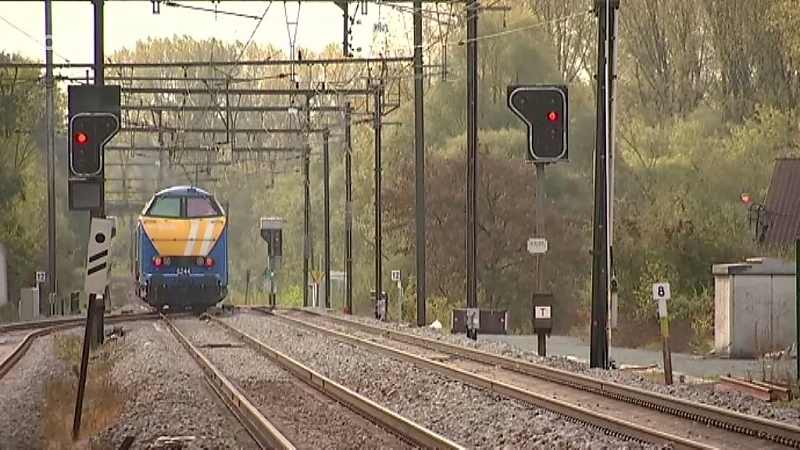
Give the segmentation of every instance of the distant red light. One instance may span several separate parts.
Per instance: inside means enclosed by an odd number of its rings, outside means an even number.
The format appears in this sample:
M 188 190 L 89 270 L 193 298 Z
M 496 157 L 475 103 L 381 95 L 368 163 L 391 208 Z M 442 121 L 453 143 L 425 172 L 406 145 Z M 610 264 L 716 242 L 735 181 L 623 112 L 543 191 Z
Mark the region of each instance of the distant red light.
M 747 204 L 749 204 L 751 199 L 749 194 L 745 193 L 744 193 L 742 194 L 741 195 L 741 199 L 742 203 Z
M 554 111 L 550 111 L 547 115 L 547 119 L 551 122 L 555 122 L 558 118 L 559 117 L 558 113 Z
M 79 144 L 84 144 L 88 141 L 88 137 L 84 132 L 79 132 L 75 134 L 75 141 Z

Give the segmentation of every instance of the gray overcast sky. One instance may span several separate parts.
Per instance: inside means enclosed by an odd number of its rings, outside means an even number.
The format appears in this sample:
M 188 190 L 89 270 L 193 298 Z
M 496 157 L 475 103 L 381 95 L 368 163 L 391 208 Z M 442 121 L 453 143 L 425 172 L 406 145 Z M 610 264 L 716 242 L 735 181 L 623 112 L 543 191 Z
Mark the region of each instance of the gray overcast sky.
M 190 10 L 161 5 L 161 14 L 153 15 L 150 1 L 122 2 L 109 1 L 106 5 L 106 55 L 120 48 L 133 45 L 137 40 L 148 37 L 166 37 L 185 34 L 200 39 L 213 37 L 228 41 L 247 40 L 256 25 L 256 20 Z M 93 31 L 92 6 L 90 2 L 53 2 L 54 25 L 53 31 L 55 62 L 89 63 L 93 58 Z M 44 60 L 44 3 L 40 1 L 5 1 L 0 8 L 0 39 L 3 51 L 20 53 L 40 60 Z M 318 50 L 329 43 L 342 43 L 342 11 L 332 3 L 304 3 L 300 10 L 296 46 Z M 353 30 L 354 47 L 360 46 L 366 51 L 361 55 L 369 57 L 368 50 L 373 39 L 373 26 L 381 17 L 392 24 L 392 33 L 402 38 L 410 34 L 410 14 L 401 14 L 385 6 L 369 4 L 367 16 L 359 14 L 355 18 L 362 21 Z M 257 43 L 270 43 L 285 51 L 290 47 L 283 2 L 274 2 L 254 38 Z M 223 2 L 217 7 L 221 10 L 260 16 L 269 2 Z M 290 19 L 294 20 L 298 3 L 285 3 Z M 213 2 L 191 2 L 191 5 L 213 8 Z M 357 6 L 351 5 L 351 16 Z

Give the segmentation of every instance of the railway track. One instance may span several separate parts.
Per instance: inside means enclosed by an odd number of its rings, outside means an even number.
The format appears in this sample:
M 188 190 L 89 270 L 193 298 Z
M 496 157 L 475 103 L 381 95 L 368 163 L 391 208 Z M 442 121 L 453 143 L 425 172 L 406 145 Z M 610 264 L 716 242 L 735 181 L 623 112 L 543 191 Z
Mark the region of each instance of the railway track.
M 288 323 L 338 338 L 433 370 L 445 375 L 503 395 L 530 403 L 596 427 L 640 441 L 661 445 L 672 445 L 676 448 L 800 448 L 800 428 L 785 424 L 601 380 L 418 336 L 369 325 L 352 320 L 308 310 L 284 309 L 273 312 L 263 309 L 254 309 Z M 331 327 L 343 327 L 369 335 L 368 340 L 337 331 Z
M 249 335 L 213 317 L 208 318 L 214 327 L 246 346 L 245 350 L 253 350 L 258 357 L 266 359 L 266 363 L 252 361 L 259 369 L 258 377 L 267 379 L 256 382 L 244 374 L 239 375 L 240 384 L 249 384 L 248 392 L 269 399 L 268 404 L 263 404 L 263 409 L 268 409 L 281 417 L 281 424 L 275 426 L 291 437 L 286 439 L 299 447 L 317 448 L 335 446 L 406 449 L 411 448 L 461 449 L 465 448 L 387 409 L 352 391 L 268 346 Z M 253 355 L 235 353 L 233 362 L 242 365 L 242 358 L 255 359 Z M 225 348 L 226 353 L 231 351 L 231 343 L 217 344 Z M 276 375 L 269 365 L 278 367 L 283 376 Z M 282 389 L 277 394 L 263 392 L 277 388 Z M 287 374 L 291 380 L 291 387 L 283 379 Z M 365 433 L 357 433 L 362 428 Z
M 37 338 L 61 331 L 85 325 L 86 317 L 71 317 L 65 318 L 26 322 L 0 326 L 0 336 L 9 333 L 32 330 L 31 332 L 24 336 L 8 354 L 0 360 L 0 380 L 4 377 L 25 355 Z M 160 316 L 156 313 L 149 312 L 145 313 L 118 315 L 106 315 L 105 324 L 150 320 L 157 320 Z
M 272 449 L 293 450 L 297 448 L 249 401 L 195 345 L 181 332 L 172 319 L 162 315 L 161 319 L 168 329 L 195 361 L 202 370 L 209 384 L 212 389 L 260 447 L 264 449 Z
M 81 326 L 85 325 L 86 320 L 86 316 L 73 316 L 69 317 L 54 318 L 32 321 L 19 322 L 2 325 L 0 325 L 0 335 L 6 333 L 22 331 L 43 329 L 53 327 L 61 327 L 54 330 L 57 331 L 67 328 Z M 124 321 L 155 320 L 159 318 L 158 313 L 151 311 L 136 313 L 125 313 L 105 314 L 105 321 L 111 321 L 109 323 L 118 323 Z
M 173 321 L 196 314 L 190 312 L 165 315 L 153 311 L 142 313 L 105 315 L 105 325 L 127 322 L 150 321 L 163 323 L 166 327 L 199 365 L 210 386 L 259 447 L 266 449 L 295 449 L 296 447 L 262 416 L 232 384 L 187 340 L 173 324 Z M 10 353 L 0 359 L 0 381 L 21 361 L 37 339 L 58 332 L 85 326 L 86 317 L 71 317 L 19 323 L 0 327 L 0 337 L 7 336 L 15 337 L 26 331 L 31 331 L 21 338 Z M 133 438 L 126 440 L 120 448 L 127 448 L 132 444 Z

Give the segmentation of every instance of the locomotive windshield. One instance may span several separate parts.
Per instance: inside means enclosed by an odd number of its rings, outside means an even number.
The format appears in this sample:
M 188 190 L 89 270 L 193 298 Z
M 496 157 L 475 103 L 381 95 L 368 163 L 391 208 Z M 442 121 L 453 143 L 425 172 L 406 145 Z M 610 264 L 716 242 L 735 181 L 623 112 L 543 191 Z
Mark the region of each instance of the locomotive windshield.
M 149 217 L 172 218 L 176 219 L 181 218 L 186 219 L 197 218 L 218 217 L 223 215 L 216 201 L 212 198 L 204 196 L 196 196 L 186 197 L 162 195 L 163 196 L 156 197 L 145 215 Z
M 174 197 L 162 196 L 156 198 L 150 208 L 146 215 L 151 217 L 174 218 L 181 218 L 181 197 Z
M 199 218 L 220 216 L 221 213 L 216 206 L 214 201 L 206 197 L 188 197 L 184 200 L 186 201 L 186 218 Z

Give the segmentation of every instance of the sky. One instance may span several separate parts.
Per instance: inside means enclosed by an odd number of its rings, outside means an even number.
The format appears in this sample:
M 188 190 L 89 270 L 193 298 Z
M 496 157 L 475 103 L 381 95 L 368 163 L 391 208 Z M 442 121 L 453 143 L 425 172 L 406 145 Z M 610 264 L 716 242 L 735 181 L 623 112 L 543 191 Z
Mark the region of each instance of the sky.
M 105 51 L 106 55 L 146 37 L 167 37 L 184 34 L 199 39 L 215 38 L 228 41 L 247 41 L 258 23 L 256 19 L 214 13 L 215 4 L 210 1 L 176 1 L 182 5 L 203 8 L 211 11 L 199 11 L 163 5 L 159 14 L 153 14 L 153 5 L 148 1 L 110 1 L 105 5 Z M 252 40 L 260 44 L 271 44 L 288 52 L 291 43 L 286 21 L 297 22 L 296 46 L 318 50 L 330 43 L 342 44 L 342 11 L 331 2 L 303 3 L 300 7 L 298 19 L 298 3 L 273 2 Z M 53 40 L 54 62 L 89 63 L 93 61 L 93 9 L 91 1 L 53 1 Z M 44 1 L 0 1 L 0 50 L 19 54 L 44 61 Z M 351 5 L 351 17 L 357 10 L 356 21 L 362 21 L 353 27 L 353 47 L 363 47 L 362 57 L 369 56 L 369 48 L 374 39 L 373 26 L 380 21 L 391 24 L 390 30 L 394 35 L 405 36 L 411 32 L 409 13 L 382 5 L 368 4 L 366 16 L 361 14 L 356 5 Z M 265 1 L 221 1 L 215 5 L 218 10 L 261 17 L 270 2 Z

